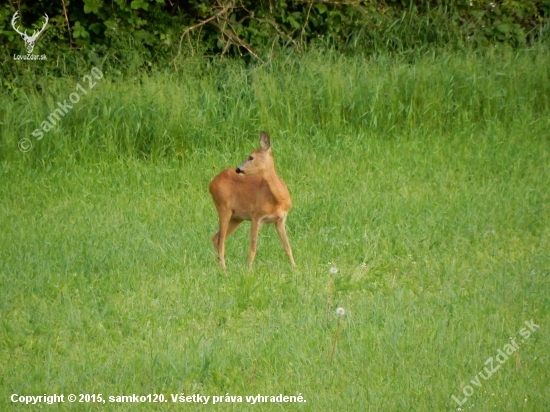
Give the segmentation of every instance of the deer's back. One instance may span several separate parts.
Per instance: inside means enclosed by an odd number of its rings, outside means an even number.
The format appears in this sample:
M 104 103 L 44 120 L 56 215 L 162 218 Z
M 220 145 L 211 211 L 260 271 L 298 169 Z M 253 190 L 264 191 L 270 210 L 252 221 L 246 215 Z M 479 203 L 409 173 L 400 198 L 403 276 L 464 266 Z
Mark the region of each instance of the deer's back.
M 250 220 L 254 218 L 264 218 L 265 222 L 272 222 L 277 220 L 287 213 L 291 206 L 290 195 L 287 196 L 287 201 L 283 203 L 277 202 L 271 191 L 267 182 L 264 178 L 258 175 L 254 175 L 238 174 L 235 169 L 226 169 L 216 176 L 210 183 L 209 190 L 217 207 L 221 207 L 231 210 L 234 218 L 245 220 Z M 279 180 L 288 194 L 288 190 L 280 177 Z

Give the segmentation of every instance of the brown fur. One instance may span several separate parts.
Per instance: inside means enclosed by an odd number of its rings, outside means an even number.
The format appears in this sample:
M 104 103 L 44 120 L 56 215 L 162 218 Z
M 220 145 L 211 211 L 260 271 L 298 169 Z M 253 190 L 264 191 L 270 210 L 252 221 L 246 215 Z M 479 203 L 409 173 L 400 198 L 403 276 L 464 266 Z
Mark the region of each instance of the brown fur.
M 260 148 L 251 153 L 248 159 L 236 169 L 226 169 L 216 176 L 210 184 L 209 189 L 214 201 L 219 217 L 219 230 L 212 239 L 221 267 L 226 268 L 224 257 L 225 240 L 243 220 L 251 220 L 251 242 L 249 256 L 249 267 L 255 259 L 258 231 L 264 223 L 274 223 L 284 248 L 293 267 L 295 265 L 285 228 L 287 214 L 291 207 L 291 198 L 285 183 L 276 173 L 268 135 L 262 131 L 260 141 Z

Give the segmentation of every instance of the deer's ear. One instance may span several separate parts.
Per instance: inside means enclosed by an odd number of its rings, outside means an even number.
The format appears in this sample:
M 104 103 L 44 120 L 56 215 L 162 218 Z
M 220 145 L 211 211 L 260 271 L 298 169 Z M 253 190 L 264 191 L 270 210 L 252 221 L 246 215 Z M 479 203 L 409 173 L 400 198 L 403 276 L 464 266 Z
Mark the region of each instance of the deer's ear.
M 264 151 L 270 151 L 270 140 L 268 135 L 266 132 L 262 131 L 260 134 L 260 148 Z

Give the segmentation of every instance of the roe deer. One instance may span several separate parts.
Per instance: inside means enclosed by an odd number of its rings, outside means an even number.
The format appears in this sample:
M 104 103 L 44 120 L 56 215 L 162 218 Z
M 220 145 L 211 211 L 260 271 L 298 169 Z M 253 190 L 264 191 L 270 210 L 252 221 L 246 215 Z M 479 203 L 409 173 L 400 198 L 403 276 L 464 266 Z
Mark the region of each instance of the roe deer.
M 275 223 L 277 231 L 285 251 L 289 258 L 292 266 L 296 266 L 287 236 L 285 225 L 288 211 L 291 207 L 291 199 L 286 185 L 276 172 L 268 134 L 262 131 L 260 135 L 260 148 L 254 151 L 249 155 L 248 159 L 235 169 L 226 169 L 216 176 L 210 184 L 209 189 L 214 201 L 219 217 L 219 230 L 212 239 L 221 268 L 226 269 L 224 256 L 225 240 L 237 227 L 244 220 L 251 220 L 251 233 L 249 257 L 249 267 L 251 267 L 255 257 L 257 245 L 257 239 L 260 227 L 266 223 Z

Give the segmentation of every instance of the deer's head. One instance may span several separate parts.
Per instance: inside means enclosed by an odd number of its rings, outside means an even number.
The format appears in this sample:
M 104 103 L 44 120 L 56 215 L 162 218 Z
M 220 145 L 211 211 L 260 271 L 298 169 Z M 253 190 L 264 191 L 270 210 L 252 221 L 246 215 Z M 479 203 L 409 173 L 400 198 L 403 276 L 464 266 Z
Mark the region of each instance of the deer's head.
M 244 162 L 235 169 L 238 174 L 257 175 L 262 175 L 267 171 L 274 170 L 274 163 L 270 145 L 270 140 L 268 134 L 262 131 L 260 137 L 260 148 L 252 152 Z
M 33 50 L 38 37 L 44 30 L 49 20 L 48 14 L 45 14 L 45 21 L 41 29 L 37 31 L 35 30 L 31 36 L 26 33 L 26 29 L 23 33 L 16 27 L 16 21 L 18 18 L 18 12 L 16 12 L 13 17 L 11 22 L 14 29 L 17 33 L 21 35 L 22 39 L 25 41 L 26 45 L 27 53 L 31 54 Z

